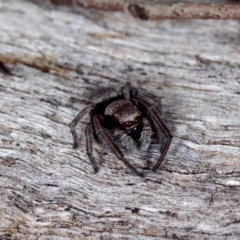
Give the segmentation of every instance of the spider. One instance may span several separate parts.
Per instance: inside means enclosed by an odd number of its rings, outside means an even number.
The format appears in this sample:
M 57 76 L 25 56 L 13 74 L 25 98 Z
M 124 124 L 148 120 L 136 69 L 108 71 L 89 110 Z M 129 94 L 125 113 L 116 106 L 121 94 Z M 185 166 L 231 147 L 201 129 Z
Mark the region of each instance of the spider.
M 125 157 L 123 153 L 131 153 L 135 150 L 142 151 L 146 151 L 150 145 L 154 134 L 159 136 L 159 132 L 162 132 L 165 139 L 163 142 L 160 150 L 161 154 L 157 162 L 152 169 L 155 172 L 162 163 L 170 145 L 172 137 L 170 132 L 164 123 L 161 118 L 161 102 L 154 96 L 141 88 L 139 89 L 132 88 L 131 83 L 127 82 L 118 90 L 114 88 L 108 88 L 102 89 L 94 93 L 91 97 L 91 102 L 83 100 L 87 105 L 73 120 L 69 125 L 74 141 L 73 148 L 78 148 L 78 139 L 75 128 L 79 121 L 89 112 L 90 117 L 90 121 L 86 126 L 85 130 L 86 146 L 86 153 L 96 174 L 99 169 L 93 157 L 93 148 L 92 146 L 93 138 L 105 146 L 134 173 L 139 176 L 144 177 L 144 173 L 140 172 L 133 166 L 129 162 Z

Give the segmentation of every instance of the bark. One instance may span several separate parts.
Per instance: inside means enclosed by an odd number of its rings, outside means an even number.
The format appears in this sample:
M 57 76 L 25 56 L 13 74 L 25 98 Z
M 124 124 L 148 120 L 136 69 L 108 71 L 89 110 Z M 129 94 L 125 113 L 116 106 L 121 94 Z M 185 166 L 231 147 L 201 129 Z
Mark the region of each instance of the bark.
M 0 80 L 0 239 L 217 239 L 240 239 L 240 164 L 239 160 L 240 152 L 240 92 L 239 21 L 196 20 L 178 21 L 172 20 L 141 22 L 122 12 L 106 12 L 82 9 L 77 14 L 66 8 L 53 9 L 18 0 L 0 0 L 0 60 L 11 73 L 1 71 Z M 87 116 L 77 127 L 81 138 L 79 149 L 72 149 L 73 140 L 68 125 L 77 114 L 85 106 L 83 101 L 77 104 L 68 100 L 72 97 L 88 100 L 88 95 L 96 88 L 109 86 L 120 87 L 127 81 L 131 81 L 135 87 L 141 87 L 162 99 L 162 110 L 165 122 L 173 136 L 173 140 L 164 162 L 156 173 L 149 171 L 159 155 L 153 145 L 149 153 L 135 154 L 126 157 L 139 170 L 145 172 L 146 177 L 142 179 L 134 175 L 106 149 L 94 142 L 94 155 L 101 171 L 95 175 L 86 155 L 84 133 L 84 128 L 89 120 Z
M 34 2 L 42 3 L 47 4 L 60 5 L 64 5 L 72 8 L 76 8 L 80 6 L 80 7 L 91 8 L 106 10 L 115 11 L 119 11 L 123 10 L 124 6 L 125 0 L 31 0 Z
M 47 4 L 60 5 L 64 5 L 76 10 L 79 6 L 87 8 L 92 8 L 105 10 L 112 11 L 122 11 L 124 10 L 129 13 L 133 16 L 140 19 L 145 20 L 168 19 L 240 19 L 240 8 L 238 0 L 187 0 L 183 1 L 171 0 L 154 0 L 156 1 L 148 0 L 69 0 L 31 0 L 34 2 Z
M 130 0 L 126 5 L 125 9 L 131 14 L 135 17 L 145 20 L 170 19 L 240 19 L 240 4 L 233 4 L 211 3 L 181 3 L 183 2 L 177 3 L 156 3 L 152 1 L 148 1 L 144 0 L 141 1 L 137 0 Z

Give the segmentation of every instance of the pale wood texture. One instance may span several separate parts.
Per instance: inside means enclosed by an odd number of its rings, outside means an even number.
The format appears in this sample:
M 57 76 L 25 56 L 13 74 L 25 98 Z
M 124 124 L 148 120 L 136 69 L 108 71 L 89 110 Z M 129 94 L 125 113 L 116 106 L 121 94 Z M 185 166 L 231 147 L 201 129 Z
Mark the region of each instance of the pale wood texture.
M 50 9 L 19 0 L 0 0 L 0 61 L 5 62 L 13 75 L 0 74 L 0 239 L 188 239 L 240 239 L 240 114 L 239 110 L 240 100 L 240 43 L 239 31 L 240 25 L 238 21 L 206 20 L 177 21 L 171 20 L 144 22 L 135 19 L 122 12 L 104 12 L 93 10 L 80 10 L 74 13 L 65 8 Z M 136 86 L 142 87 L 162 98 L 164 119 L 174 138 L 164 163 L 155 174 L 150 171 L 151 165 L 146 161 L 148 154 L 127 156 L 132 164 L 146 173 L 146 178 L 142 179 L 134 175 L 111 154 L 94 143 L 95 155 L 101 168 L 100 172 L 95 176 L 85 152 L 84 134 L 78 150 L 72 149 L 72 138 L 68 125 L 80 110 L 84 108 L 84 104 L 73 104 L 69 102 L 70 97 L 86 97 L 93 89 L 106 86 L 120 86 L 126 81 L 131 81 Z M 83 129 L 88 120 L 86 117 L 77 129 Z M 157 156 L 159 154 L 155 151 L 150 160 Z

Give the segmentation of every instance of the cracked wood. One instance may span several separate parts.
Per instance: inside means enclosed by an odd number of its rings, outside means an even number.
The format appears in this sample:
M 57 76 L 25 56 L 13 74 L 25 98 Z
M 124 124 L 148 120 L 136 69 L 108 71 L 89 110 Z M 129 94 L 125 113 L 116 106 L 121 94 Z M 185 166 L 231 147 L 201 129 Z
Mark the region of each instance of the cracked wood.
M 12 74 L 2 71 L 0 75 L 0 239 L 7 239 L 150 239 L 240 239 L 240 211 L 239 207 L 240 167 L 239 161 L 240 151 L 240 113 L 239 109 L 240 93 L 239 21 L 194 20 L 182 21 L 167 20 L 156 22 L 140 22 L 122 12 L 109 12 L 81 9 L 76 13 L 66 8 L 54 9 L 32 4 L 28 1 L 12 0 L 0 0 L 0 30 L 0 63 Z M 115 157 L 94 143 L 95 155 L 100 168 L 99 174 L 95 175 L 87 157 L 83 135 L 84 127 L 88 121 L 87 116 L 77 128 L 82 137 L 78 151 L 72 148 L 72 138 L 68 125 L 81 109 L 85 107 L 84 100 L 74 104 L 68 99 L 75 98 L 88 99 L 88 93 L 97 87 L 120 86 L 127 81 L 131 81 L 134 86 L 139 86 L 162 98 L 162 108 L 165 122 L 173 136 L 172 143 L 161 168 L 155 174 L 149 170 L 159 155 L 154 144 L 149 154 L 126 156 L 132 164 L 147 174 L 143 180 L 135 176 Z

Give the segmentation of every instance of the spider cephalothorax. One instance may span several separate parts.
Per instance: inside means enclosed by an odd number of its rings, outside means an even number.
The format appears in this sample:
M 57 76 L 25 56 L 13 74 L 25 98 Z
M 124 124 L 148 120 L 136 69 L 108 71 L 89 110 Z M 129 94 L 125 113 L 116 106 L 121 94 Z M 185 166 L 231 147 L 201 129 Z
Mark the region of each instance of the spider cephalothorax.
M 123 99 L 118 100 L 114 101 L 107 106 L 104 113 L 105 116 L 109 116 L 113 118 L 116 123 L 123 129 L 131 129 L 137 127 L 140 121 L 141 113 L 135 105 L 133 105 L 131 101 Z
M 162 144 L 160 156 L 157 163 L 153 166 L 152 170 L 156 171 L 163 161 L 171 142 L 172 137 L 168 129 L 161 118 L 161 104 L 154 96 L 142 89 L 133 89 L 130 83 L 126 83 L 119 91 L 117 89 L 109 88 L 102 89 L 93 94 L 91 102 L 87 102 L 88 106 L 80 112 L 70 124 L 71 133 L 72 133 L 74 141 L 74 148 L 78 147 L 78 139 L 76 133 L 75 128 L 80 119 L 89 112 L 91 121 L 88 123 L 85 130 L 87 154 L 96 173 L 98 171 L 98 167 L 92 155 L 92 139 L 94 138 L 109 148 L 116 156 L 120 160 L 137 175 L 142 176 L 144 175 L 130 164 L 124 156 L 123 152 L 132 152 L 137 149 L 142 151 L 146 151 L 151 143 L 153 134 L 159 134 L 160 130 L 162 132 L 166 140 Z

